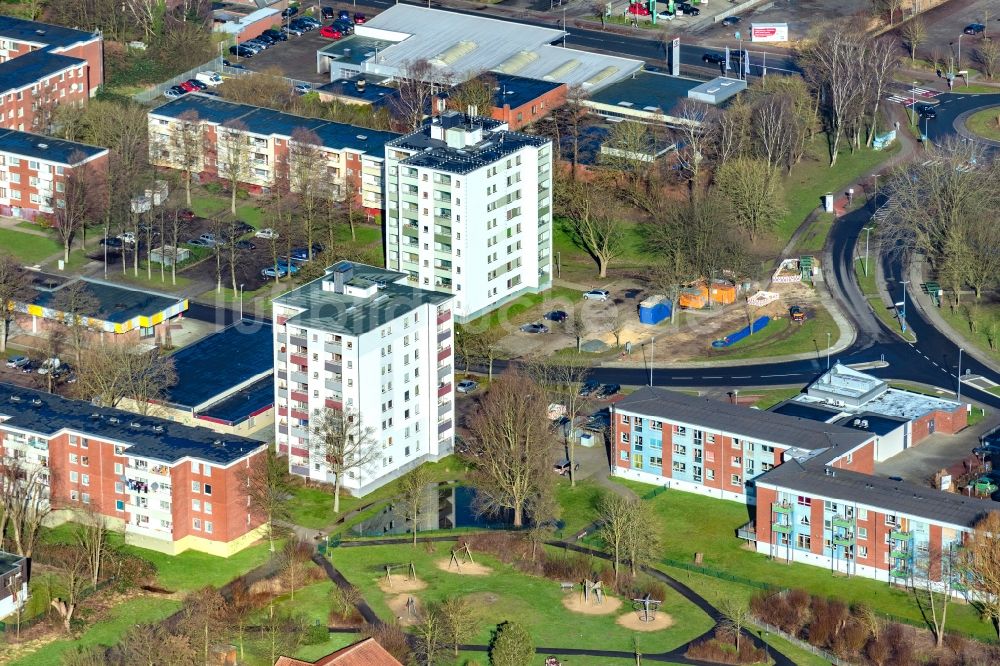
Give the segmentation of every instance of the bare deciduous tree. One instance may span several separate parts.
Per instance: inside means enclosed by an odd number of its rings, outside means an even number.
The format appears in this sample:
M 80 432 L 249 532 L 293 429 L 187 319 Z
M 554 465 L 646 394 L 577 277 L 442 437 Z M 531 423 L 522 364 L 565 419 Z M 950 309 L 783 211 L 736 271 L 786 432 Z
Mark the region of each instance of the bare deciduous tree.
M 464 597 L 447 597 L 436 607 L 443 621 L 442 634 L 444 641 L 451 644 L 457 657 L 460 644 L 474 636 L 479 624 L 475 609 L 469 600 Z
M 30 558 L 33 554 L 43 522 L 51 512 L 51 505 L 49 501 L 50 485 L 52 481 L 49 467 L 28 464 L 19 459 L 11 457 L 4 457 L 0 466 L 0 504 L 3 514 L 2 520 L 8 525 L 14 551 L 19 555 Z
M 263 519 L 271 553 L 275 552 L 275 540 L 281 531 L 278 524 L 288 520 L 290 513 L 289 503 L 292 491 L 286 460 L 278 456 L 273 446 L 268 446 L 266 451 L 253 459 L 247 474 L 247 488 L 251 509 Z
M 571 205 L 570 218 L 571 227 L 578 242 L 596 261 L 600 278 L 607 278 L 607 270 L 610 263 L 621 255 L 624 250 L 625 232 L 621 221 L 615 217 L 615 210 L 605 202 L 601 202 L 588 186 L 579 184 Z
M 204 138 L 200 119 L 196 110 L 188 110 L 178 116 L 178 125 L 172 128 L 167 148 L 168 154 L 168 161 L 173 167 L 181 170 L 185 186 L 185 193 L 186 205 L 190 207 L 192 203 L 191 196 L 191 183 L 195 174 L 203 170 Z
M 579 395 L 591 369 L 586 366 L 566 363 L 565 360 L 548 357 L 543 357 L 535 360 L 526 366 L 526 370 L 546 391 L 552 401 L 565 407 L 569 422 L 565 439 L 567 450 L 567 458 L 570 462 L 570 474 L 571 487 L 576 485 L 575 452 L 576 439 L 575 422 L 578 413 L 588 401 L 587 397 Z
M 983 37 L 979 42 L 973 52 L 973 57 L 975 61 L 980 67 L 988 79 L 992 80 L 1000 71 L 1000 42 L 995 39 Z
M 405 64 L 401 69 L 398 88 L 399 92 L 396 101 L 401 122 L 405 127 L 406 131 L 414 131 L 420 127 L 425 116 L 431 109 L 432 99 L 434 94 L 433 87 L 434 67 L 426 60 L 420 59 Z
M 74 546 L 58 546 L 50 549 L 49 557 L 59 569 L 59 596 L 51 600 L 50 604 L 58 613 L 62 621 L 64 630 L 70 634 L 72 630 L 72 622 L 84 591 L 89 582 L 88 569 L 88 556 L 85 550 Z
M 900 33 L 906 46 L 909 51 L 911 59 L 911 65 L 915 63 L 915 58 L 916 50 L 926 42 L 928 34 L 926 25 L 921 16 L 916 16 L 905 23 L 900 30 Z
M 611 551 L 614 576 L 617 584 L 621 563 L 626 558 L 626 541 L 628 537 L 628 531 L 633 528 L 630 516 L 632 509 L 631 502 L 626 498 L 616 493 L 608 492 L 602 497 L 598 511 L 600 518 L 600 534 L 606 548 Z
M 427 469 L 424 465 L 419 465 L 402 477 L 400 481 L 400 501 L 402 505 L 405 519 L 411 522 L 412 530 L 413 546 L 416 546 L 420 519 L 428 507 L 428 486 L 430 482 L 430 477 Z
M 685 97 L 671 113 L 678 120 L 673 130 L 673 137 L 678 149 L 676 153 L 678 164 L 688 181 L 691 199 L 697 199 L 700 195 L 702 174 L 715 140 L 714 107 Z
M 292 181 L 291 186 L 297 197 L 300 222 L 305 236 L 307 256 L 310 262 L 313 258 L 313 246 L 324 202 L 328 197 L 326 190 L 330 187 L 329 176 L 321 166 L 327 159 L 321 147 L 323 142 L 315 132 L 301 128 L 294 129 L 288 147 Z
M 720 609 L 725 617 L 724 623 L 731 629 L 734 635 L 737 653 L 739 653 L 742 634 L 746 626 L 752 622 L 753 616 L 749 606 L 745 600 L 741 598 L 731 596 L 723 600 Z
M 963 571 L 971 578 L 970 585 L 972 592 L 973 602 L 982 616 L 992 624 L 1000 638 L 1000 512 L 992 511 L 979 521 L 962 551 Z
M 747 158 L 737 158 L 719 166 L 716 173 L 717 187 L 727 201 L 737 227 L 743 230 L 753 242 L 763 233 L 773 228 L 783 217 L 786 211 L 780 177 L 777 169 L 764 161 Z
M 100 578 L 103 564 L 108 557 L 110 548 L 109 539 L 113 532 L 110 522 L 93 507 L 89 505 L 83 505 L 77 512 L 76 522 L 74 524 L 74 540 L 78 547 L 86 554 L 86 565 L 92 587 L 95 591 Z
M 230 212 L 234 217 L 237 213 L 236 209 L 237 193 L 240 185 L 248 180 L 250 173 L 250 154 L 246 124 L 237 119 L 225 122 L 219 129 L 218 138 L 218 154 L 217 161 L 219 175 L 227 180 L 231 195 L 231 202 Z
M 52 301 L 52 307 L 60 313 L 60 320 L 65 327 L 74 353 L 76 364 L 80 363 L 90 329 L 90 317 L 98 315 L 99 303 L 87 287 L 87 283 L 81 280 L 77 280 L 68 284 L 57 291 Z
M 103 213 L 105 194 L 105 175 L 100 169 L 85 162 L 75 167 L 66 170 L 62 185 L 64 191 L 52 193 L 55 199 L 53 228 L 63 247 L 63 260 L 68 261 L 73 240 L 82 232 L 86 224 Z M 70 158 L 70 163 L 81 162 L 84 158 L 83 154 L 77 150 Z
M 143 348 L 138 341 L 117 341 L 92 345 L 82 355 L 79 363 L 77 390 L 80 395 L 97 400 L 104 406 L 116 407 L 124 397 L 134 400 L 140 412 L 147 415 L 156 400 L 162 398 L 164 391 L 176 382 L 176 374 L 173 361 L 170 357 Z
M 470 425 L 470 446 L 474 468 L 472 479 L 478 493 L 477 498 L 480 508 L 487 511 L 509 510 L 513 515 L 513 526 L 517 528 L 524 526 L 526 513 L 539 497 L 551 491 L 550 431 L 544 404 L 544 390 L 528 376 L 518 371 L 508 371 L 495 380 L 473 416 Z
M 449 93 L 448 101 L 449 107 L 466 114 L 469 109 L 475 109 L 475 115 L 490 117 L 499 85 L 495 77 L 487 72 L 466 81 L 452 89 Z M 503 98 L 504 90 L 499 90 L 501 101 Z M 498 105 L 503 108 L 503 101 Z
M 29 277 L 20 262 L 11 255 L 5 252 L 0 252 L 0 352 L 6 351 L 11 326 L 14 320 L 16 304 L 29 297 L 31 292 Z
M 348 474 L 365 474 L 369 468 L 381 455 L 376 430 L 366 424 L 360 413 L 349 408 L 338 409 L 328 407 L 318 417 L 314 417 L 315 424 L 312 429 L 310 446 L 314 455 L 326 465 L 329 473 L 334 474 L 334 512 L 339 514 L 340 504 L 340 494 L 343 483 L 344 476 Z
M 914 596 L 924 612 L 925 617 L 929 618 L 937 647 L 942 647 L 944 641 L 948 609 L 958 572 L 957 559 L 952 549 L 929 544 L 926 553 L 918 554 L 911 571 L 911 586 Z

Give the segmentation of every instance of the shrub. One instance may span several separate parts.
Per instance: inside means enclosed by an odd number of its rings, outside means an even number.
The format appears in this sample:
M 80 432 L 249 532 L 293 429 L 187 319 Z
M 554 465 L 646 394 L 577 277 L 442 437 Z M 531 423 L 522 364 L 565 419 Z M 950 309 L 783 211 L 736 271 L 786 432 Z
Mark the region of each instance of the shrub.
M 522 666 L 531 662 L 535 652 L 532 638 L 522 625 L 515 622 L 505 621 L 497 626 L 493 633 L 490 643 L 488 652 L 491 666 Z
M 321 624 L 314 624 L 307 627 L 303 636 L 303 643 L 306 645 L 316 645 L 324 643 L 329 639 L 329 632 L 327 628 Z

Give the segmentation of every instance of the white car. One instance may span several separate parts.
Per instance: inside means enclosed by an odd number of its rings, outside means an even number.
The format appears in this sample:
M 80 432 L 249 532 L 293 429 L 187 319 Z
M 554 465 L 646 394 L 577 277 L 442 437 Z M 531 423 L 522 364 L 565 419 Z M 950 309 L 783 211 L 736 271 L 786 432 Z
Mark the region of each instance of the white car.
M 264 228 L 259 230 L 255 233 L 255 237 L 265 239 L 276 239 L 280 236 L 271 228 Z
M 118 235 L 117 239 L 121 240 L 124 244 L 133 245 L 136 243 L 136 238 L 134 232 L 125 232 Z
M 456 388 L 457 392 L 465 394 L 470 393 L 474 391 L 478 388 L 478 383 L 473 380 L 463 380 L 457 384 Z
M 223 80 L 217 72 L 211 71 L 206 71 L 204 72 L 200 72 L 195 75 L 195 80 L 199 81 L 210 87 L 215 87 L 222 84 Z
M 311 85 L 307 83 L 300 83 L 295 85 L 293 89 L 296 94 L 303 95 L 307 94 L 312 91 Z
M 45 375 L 51 372 L 55 372 L 61 365 L 60 359 L 56 357 L 50 357 L 43 361 L 37 372 L 40 375 Z
M 606 301 L 610 296 L 610 292 L 606 290 L 599 289 L 595 289 L 585 292 L 583 295 L 583 299 L 589 300 Z

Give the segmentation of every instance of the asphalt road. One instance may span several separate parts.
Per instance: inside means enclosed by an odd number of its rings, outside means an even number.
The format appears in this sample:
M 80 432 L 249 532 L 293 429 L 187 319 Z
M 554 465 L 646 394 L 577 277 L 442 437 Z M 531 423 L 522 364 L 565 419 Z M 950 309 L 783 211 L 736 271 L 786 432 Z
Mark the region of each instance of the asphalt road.
M 1000 94 L 962 94 L 960 83 L 954 92 L 941 94 L 936 99 L 940 102 L 936 107 L 937 117 L 933 119 L 921 119 L 920 124 L 921 130 L 926 130 L 929 139 L 937 145 L 949 136 L 956 133 L 955 122 L 961 114 L 978 109 L 994 105 L 1000 105 Z

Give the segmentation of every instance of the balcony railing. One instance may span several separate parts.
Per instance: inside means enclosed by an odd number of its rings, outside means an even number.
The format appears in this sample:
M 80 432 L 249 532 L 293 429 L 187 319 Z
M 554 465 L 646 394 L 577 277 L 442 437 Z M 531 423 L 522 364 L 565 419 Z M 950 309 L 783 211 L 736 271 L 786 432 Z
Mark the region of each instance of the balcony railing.
M 440 386 L 439 386 L 437 394 L 439 398 L 443 397 L 450 394 L 452 388 L 451 383 L 446 383 Z
M 789 503 L 785 502 L 776 502 L 772 504 L 772 508 L 775 513 L 787 514 L 792 511 L 792 507 Z
M 449 419 L 445 421 L 438 424 L 438 429 L 439 435 L 451 429 L 452 427 L 452 421 L 453 420 Z
M 450 320 L 451 318 L 451 312 L 450 310 L 442 312 L 437 315 L 437 325 L 441 326 L 440 325 Z
M 437 354 L 437 360 L 440 362 L 445 360 L 449 358 L 452 354 L 452 349 L 449 345 L 448 347 L 439 348 Z

